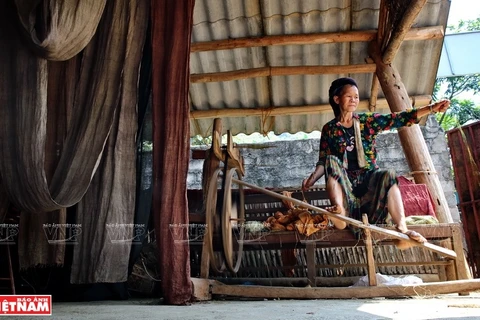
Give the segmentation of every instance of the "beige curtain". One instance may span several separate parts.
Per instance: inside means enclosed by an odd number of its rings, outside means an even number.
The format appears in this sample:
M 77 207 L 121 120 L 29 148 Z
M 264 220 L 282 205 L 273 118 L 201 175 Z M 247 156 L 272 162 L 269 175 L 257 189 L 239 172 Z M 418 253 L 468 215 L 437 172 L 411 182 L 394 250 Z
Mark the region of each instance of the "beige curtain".
M 98 169 L 86 194 L 77 206 L 76 222 L 82 227 L 78 243 L 74 248 L 74 254 L 71 275 L 71 283 L 123 282 L 127 280 L 129 256 L 133 238 L 135 231 L 142 232 L 141 226 L 137 228 L 133 226 L 135 207 L 136 173 L 136 145 L 135 138 L 137 130 L 137 110 L 139 73 L 143 47 L 145 40 L 149 9 L 149 2 L 144 0 L 118 2 L 112 13 L 115 19 L 123 22 L 112 26 L 120 34 L 126 34 L 124 46 L 120 52 L 126 53 L 121 84 L 121 92 L 119 104 L 114 118 L 114 122 Z M 111 23 L 107 18 L 104 23 Z
M 134 206 L 131 195 L 135 193 L 135 172 L 129 164 L 135 149 L 129 145 L 136 137 L 131 132 L 131 122 L 124 120 L 136 117 L 131 110 L 135 110 L 139 56 L 138 52 L 144 46 L 142 37 L 148 18 L 148 1 L 101 0 L 63 1 L 0 1 L 0 93 L 0 174 L 8 197 L 22 212 L 19 245 L 21 268 L 63 263 L 64 245 L 48 243 L 44 227 L 45 223 L 65 224 L 65 208 L 76 205 L 84 196 L 101 161 L 105 166 L 96 188 L 101 194 L 94 194 L 79 206 L 80 231 L 93 229 L 106 242 L 105 221 L 133 221 Z M 93 265 L 87 260 L 81 263 L 89 265 L 77 274 L 79 281 L 122 281 L 127 272 L 109 277 L 90 276 L 100 268 L 115 269 L 119 260 L 111 259 L 103 264 Z M 91 258 L 105 253 L 96 240 L 90 243 L 76 243 L 80 251 L 89 246 Z M 107 256 L 124 255 L 128 264 L 128 250 L 114 248 Z M 45 58 L 56 60 L 70 59 L 62 63 L 48 62 Z M 90 201 L 101 204 L 92 211 Z M 98 216 L 98 221 L 89 220 L 89 215 Z M 107 144 L 104 158 L 101 154 Z M 122 198 L 128 193 L 127 201 Z
M 95 33 L 106 3 L 106 0 L 15 0 L 20 24 L 25 35 L 29 46 L 41 57 L 50 60 L 67 60 L 73 57 L 81 51 L 88 44 Z
M 38 57 L 22 44 L 18 30 L 12 18 L 12 8 L 8 8 L 9 1 L 2 1 L 0 9 L 2 16 L 0 38 L 0 74 L 2 74 L 0 94 L 0 147 L 2 155 L 0 159 L 0 170 L 5 188 L 11 199 L 21 210 L 34 213 L 46 212 L 74 205 L 82 198 L 89 184 L 98 163 L 112 123 L 113 114 L 118 101 L 120 82 L 124 59 L 104 59 L 110 56 L 117 56 L 122 44 L 108 42 L 110 38 L 106 36 L 98 45 L 107 47 L 100 53 L 105 56 L 95 56 L 96 65 L 92 66 L 93 62 L 84 59 L 80 81 L 77 86 L 71 127 L 67 135 L 61 157 L 49 186 L 45 169 L 46 124 L 47 120 L 47 91 L 48 83 L 47 60 Z M 118 33 L 114 32 L 108 36 L 122 38 Z

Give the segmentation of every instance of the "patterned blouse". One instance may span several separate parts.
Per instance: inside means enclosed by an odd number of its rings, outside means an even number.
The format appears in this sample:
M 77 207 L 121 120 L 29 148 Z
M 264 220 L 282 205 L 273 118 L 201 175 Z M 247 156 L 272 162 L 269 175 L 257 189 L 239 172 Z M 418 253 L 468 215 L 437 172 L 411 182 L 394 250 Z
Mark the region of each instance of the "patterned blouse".
M 413 108 L 405 111 L 387 114 L 374 113 L 370 112 L 364 113 L 354 113 L 353 117 L 359 121 L 360 125 L 360 131 L 366 164 L 365 169 L 374 169 L 378 168 L 376 161 L 377 156 L 376 143 L 376 136 L 383 131 L 410 125 L 418 123 L 417 114 L 417 109 Z M 327 155 L 333 155 L 342 160 L 344 168 L 348 168 L 347 154 L 346 150 L 349 137 L 345 129 L 338 120 L 334 119 L 324 125 L 321 133 L 320 144 L 319 160 L 316 165 L 325 165 Z

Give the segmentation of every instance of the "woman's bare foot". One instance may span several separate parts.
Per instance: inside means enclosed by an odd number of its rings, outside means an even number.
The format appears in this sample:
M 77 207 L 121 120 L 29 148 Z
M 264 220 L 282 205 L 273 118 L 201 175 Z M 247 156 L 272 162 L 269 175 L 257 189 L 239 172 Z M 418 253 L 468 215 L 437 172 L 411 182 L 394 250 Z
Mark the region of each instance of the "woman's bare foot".
M 419 233 L 415 231 L 411 230 L 404 230 L 404 231 L 397 229 L 400 232 L 406 235 L 412 240 L 416 241 L 420 243 L 424 243 L 427 242 L 426 238 L 424 237 Z M 396 240 L 395 243 L 396 247 L 401 250 L 404 250 L 414 246 L 414 244 L 408 241 L 400 240 Z
M 333 205 L 329 207 L 324 208 L 329 212 L 332 213 L 339 215 L 346 216 L 346 212 L 343 206 L 337 205 Z M 331 219 L 337 229 L 345 229 L 346 225 L 347 226 L 346 222 L 343 221 L 331 216 Z
M 329 207 L 324 208 L 328 211 L 332 213 L 338 214 L 345 215 L 345 211 L 343 207 L 338 205 L 333 205 Z

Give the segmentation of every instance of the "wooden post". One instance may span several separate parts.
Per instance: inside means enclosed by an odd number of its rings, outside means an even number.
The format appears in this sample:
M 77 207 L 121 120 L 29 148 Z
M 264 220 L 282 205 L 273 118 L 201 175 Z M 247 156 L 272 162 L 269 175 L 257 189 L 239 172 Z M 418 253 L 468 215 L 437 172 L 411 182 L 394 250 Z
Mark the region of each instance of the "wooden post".
M 455 264 L 457 275 L 457 280 L 467 280 L 472 278 L 472 277 L 464 252 L 462 230 L 459 224 L 452 226 L 453 244 L 453 250 L 457 253 L 457 257 L 455 260 Z
M 372 239 L 371 235 L 371 231 L 367 229 L 363 230 L 365 236 L 364 243 L 365 241 L 366 251 L 367 269 L 368 273 L 369 283 L 370 286 L 377 286 L 376 272 L 375 259 L 374 259 Z M 365 214 L 362 215 L 362 220 L 365 225 L 369 225 L 368 218 L 369 217 Z
M 306 246 L 307 264 L 307 269 L 308 281 L 311 287 L 315 287 L 316 285 L 316 270 L 315 253 L 315 249 L 316 247 L 315 242 L 311 241 L 313 242 L 307 242 Z
M 416 183 L 426 184 L 434 200 L 436 209 L 436 213 L 438 220 L 442 223 L 451 223 L 453 222 L 444 193 L 436 172 L 427 147 L 421 131 L 418 125 L 414 125 L 410 127 L 405 127 L 398 130 L 399 137 L 410 169 L 412 172 Z M 399 112 L 411 108 L 410 100 L 399 73 L 392 64 L 385 64 L 382 59 L 379 48 L 375 41 L 370 42 L 369 53 L 373 59 L 377 67 L 376 74 L 389 105 L 392 112 Z

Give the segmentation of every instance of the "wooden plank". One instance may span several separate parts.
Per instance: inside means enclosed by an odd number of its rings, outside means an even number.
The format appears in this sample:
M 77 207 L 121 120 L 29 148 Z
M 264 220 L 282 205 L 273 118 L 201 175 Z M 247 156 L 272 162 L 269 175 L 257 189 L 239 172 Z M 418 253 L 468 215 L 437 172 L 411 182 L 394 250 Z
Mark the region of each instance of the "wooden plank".
M 463 243 L 462 231 L 459 225 L 455 225 L 457 226 L 452 226 L 453 240 L 453 248 L 457 255 L 457 259 L 455 259 L 455 266 L 458 280 L 471 279 L 472 277 L 470 270 L 465 257 Z
M 207 237 L 204 237 L 202 244 L 201 258 L 200 273 L 200 277 L 204 279 L 208 279 L 209 277 L 210 263 L 210 257 L 208 249 Z
M 365 240 L 364 240 L 366 248 L 367 271 L 369 280 L 369 285 L 371 286 L 375 286 L 377 285 L 376 274 L 375 259 L 374 258 L 372 241 L 370 229 L 364 229 L 363 232 L 364 232 Z M 368 218 L 369 217 L 365 214 L 362 215 L 362 220 L 365 225 L 369 225 Z
M 224 161 L 225 159 L 225 155 L 223 149 L 222 151 L 221 142 L 221 132 L 214 130 L 212 133 L 212 143 L 211 148 L 216 158 L 220 161 Z
M 397 285 L 385 286 L 363 287 L 333 287 L 311 288 L 272 287 L 251 285 L 247 286 L 241 285 L 223 285 L 213 284 L 210 292 L 214 295 L 223 295 L 239 297 L 274 299 L 340 299 L 386 297 L 427 296 L 475 291 L 480 289 L 480 279 L 473 279 L 471 280 L 461 280 L 441 282 L 426 283 L 413 285 Z
M 293 198 L 284 196 L 275 192 L 256 186 L 237 179 L 232 179 L 233 182 L 270 195 L 285 200 L 290 201 L 297 205 L 300 205 L 308 209 L 330 216 L 332 216 L 349 224 L 364 229 L 369 229 L 375 232 L 387 235 L 393 238 L 406 241 L 416 246 L 420 246 L 448 257 L 452 258 L 456 258 L 457 254 L 453 251 L 427 242 L 425 243 L 420 243 L 411 239 L 406 235 L 396 231 L 383 228 L 373 225 L 369 225 L 367 226 L 360 221 L 354 219 L 346 216 L 342 216 L 314 206 Z
M 268 106 L 261 108 L 232 108 L 222 109 L 200 110 L 194 110 L 190 111 L 190 119 L 195 120 L 212 118 L 237 117 L 263 117 L 267 109 L 269 116 L 300 115 L 304 115 L 328 113 L 332 112 L 331 106 L 328 104 L 323 104 L 321 105 L 286 106 Z M 429 104 L 432 98 L 428 95 L 424 95 L 420 96 L 414 96 L 410 98 L 410 103 L 417 106 Z M 357 111 L 360 112 L 369 110 L 369 100 L 362 100 L 359 104 Z M 376 102 L 377 109 L 389 108 L 386 99 L 378 99 Z
M 439 275 L 443 281 L 457 280 L 461 280 L 457 277 L 456 267 L 454 262 L 452 261 L 448 261 L 451 262 L 451 263 L 442 268 L 443 267 L 438 268 Z M 443 247 L 453 250 L 453 234 L 449 239 L 443 240 L 440 242 Z M 457 252 L 457 256 L 459 256 L 458 254 Z
M 314 242 L 308 242 L 306 245 L 307 275 L 310 287 L 315 287 L 316 285 L 315 279 L 316 277 L 316 271 L 315 254 L 315 250 L 316 246 Z
M 243 159 L 240 154 L 240 150 L 235 148 L 233 141 L 233 138 L 231 133 L 230 130 L 227 130 L 227 148 L 226 150 L 229 156 L 228 163 L 229 167 L 232 168 L 237 168 L 241 171 L 241 176 L 245 176 L 245 172 L 243 164 Z
M 340 65 L 328 65 L 306 66 L 291 66 L 269 67 L 264 67 L 248 69 L 211 73 L 191 74 L 190 79 L 190 83 L 218 82 L 239 80 L 260 77 L 282 76 L 295 75 L 307 75 L 330 74 L 340 74 L 344 73 L 348 74 L 371 73 L 375 72 L 376 66 L 377 65 L 365 63 L 366 64 Z
M 254 278 L 250 276 L 248 277 L 229 278 L 221 277 L 213 277 L 212 280 L 218 280 L 218 281 L 228 285 L 241 285 L 249 281 L 251 284 L 264 286 L 297 287 L 306 287 L 309 283 L 307 277 L 285 277 L 261 278 Z M 316 287 L 347 287 L 357 283 L 361 276 L 335 276 L 331 277 L 327 276 L 316 277 Z M 439 282 L 439 278 L 437 274 L 412 274 L 421 279 L 424 283 L 435 282 Z M 399 278 L 405 277 L 404 275 L 393 275 L 390 277 Z
M 280 35 L 256 37 L 218 40 L 214 41 L 196 42 L 191 44 L 190 53 L 217 50 L 226 50 L 244 48 L 267 46 L 290 45 L 304 45 L 347 42 L 366 42 L 374 40 L 377 35 L 377 30 L 364 30 L 360 31 L 329 32 L 321 33 L 306 34 L 290 35 Z M 437 39 L 443 37 L 443 26 L 431 26 L 433 27 L 412 28 L 406 35 L 404 40 L 420 40 Z
M 207 279 L 191 278 L 192 286 L 192 296 L 195 302 L 196 301 L 207 301 L 212 299 L 212 297 L 210 291 L 210 286 L 215 283 L 217 282 L 215 281 L 209 280 Z

